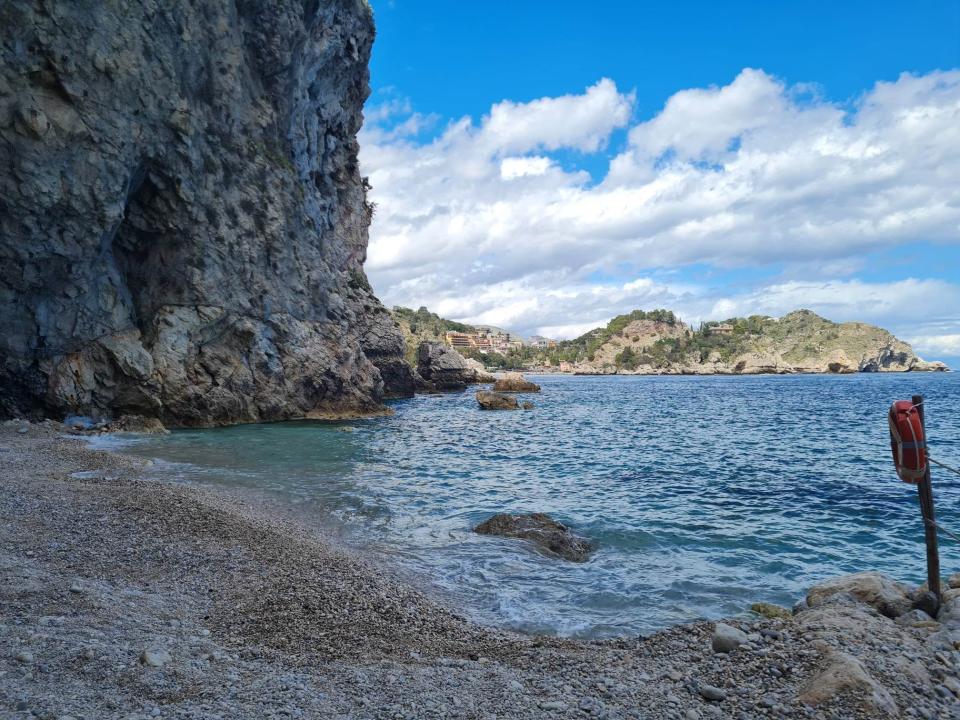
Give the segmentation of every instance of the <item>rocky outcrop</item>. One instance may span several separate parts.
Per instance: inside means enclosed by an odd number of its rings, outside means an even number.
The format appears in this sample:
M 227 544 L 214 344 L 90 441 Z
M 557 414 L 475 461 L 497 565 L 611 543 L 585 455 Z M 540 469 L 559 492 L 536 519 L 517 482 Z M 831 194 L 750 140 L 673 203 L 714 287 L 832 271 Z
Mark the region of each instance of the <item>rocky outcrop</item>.
M 584 355 L 571 367 L 575 374 L 778 374 L 801 373 L 843 374 L 864 372 L 944 371 L 950 369 L 942 362 L 927 362 L 916 356 L 911 347 L 884 329 L 858 322 L 834 323 L 806 310 L 799 310 L 778 318 L 762 317 L 736 318 L 694 330 L 666 311 L 653 311 L 660 319 L 644 318 L 626 322 L 630 315 L 614 319 L 607 328 L 593 331 L 571 343 Z
M 878 572 L 866 571 L 830 579 L 810 589 L 806 597 L 807 604 L 812 608 L 819 606 L 835 595 L 842 594 L 852 596 L 856 601 L 869 605 L 886 617 L 895 618 L 909 611 L 912 605 L 908 587 Z
M 886 688 L 876 681 L 857 658 L 847 653 L 837 651 L 821 641 L 816 647 L 822 652 L 824 666 L 818 673 L 811 677 L 801 689 L 799 700 L 809 706 L 816 707 L 825 703 L 842 694 L 850 694 L 862 696 L 866 705 L 877 716 L 886 716 L 895 717 L 899 715 L 898 709 Z
M 486 410 L 515 410 L 521 408 L 515 396 L 487 391 L 479 391 L 474 395 L 481 409 Z M 532 409 L 525 407 L 523 409 Z
M 486 383 L 495 380 L 475 361 L 466 359 L 453 348 L 438 342 L 422 342 L 418 348 L 417 359 L 418 390 L 425 392 L 439 392 L 463 390 L 470 384 Z
M 4 3 L 0 9 L 0 164 L 0 389 L 0 413 L 155 417 L 170 425 L 202 425 L 379 412 L 383 397 L 411 394 L 414 377 L 402 359 L 403 339 L 374 295 L 363 273 L 370 210 L 357 163 L 357 135 L 368 90 L 367 63 L 373 37 L 372 14 L 366 2 L 280 0 L 237 3 L 121 0 L 111 3 Z
M 521 393 L 536 392 L 540 392 L 540 386 L 525 379 L 521 373 L 513 372 L 508 372 L 501 377 L 496 379 L 494 386 L 494 391 L 499 392 Z
M 542 550 L 570 561 L 585 562 L 594 548 L 590 541 L 574 534 L 565 526 L 542 513 L 534 513 L 526 515 L 514 515 L 500 512 L 474 528 L 474 533 L 524 539 L 532 543 Z

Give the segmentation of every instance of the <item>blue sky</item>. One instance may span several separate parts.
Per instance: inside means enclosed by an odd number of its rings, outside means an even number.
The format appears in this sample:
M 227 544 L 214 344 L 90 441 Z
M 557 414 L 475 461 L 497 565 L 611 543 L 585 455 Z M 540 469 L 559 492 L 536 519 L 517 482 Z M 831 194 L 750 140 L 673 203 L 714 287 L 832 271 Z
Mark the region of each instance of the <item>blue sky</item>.
M 924 356 L 960 359 L 960 246 L 957 150 L 952 150 L 960 91 L 960 2 L 738 2 L 604 3 L 592 8 L 569 2 L 420 2 L 373 0 L 377 29 L 360 163 L 373 182 L 378 211 L 372 228 L 368 274 L 386 303 L 425 305 L 449 316 L 560 336 L 570 335 L 636 306 L 669 305 L 691 321 L 735 313 L 785 311 L 804 304 L 835 320 L 861 319 L 885 325 L 913 342 Z M 911 319 L 928 308 L 922 328 Z

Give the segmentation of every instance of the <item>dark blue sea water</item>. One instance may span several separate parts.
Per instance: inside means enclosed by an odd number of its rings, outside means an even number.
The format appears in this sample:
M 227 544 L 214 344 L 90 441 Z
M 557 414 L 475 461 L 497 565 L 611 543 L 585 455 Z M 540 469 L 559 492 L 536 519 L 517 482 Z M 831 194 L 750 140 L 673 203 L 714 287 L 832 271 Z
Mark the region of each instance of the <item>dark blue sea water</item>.
M 159 459 L 155 472 L 185 481 L 253 488 L 280 496 L 323 523 L 335 522 L 350 539 L 386 554 L 476 620 L 530 631 L 596 637 L 649 631 L 682 621 L 739 614 L 758 599 L 791 605 L 812 583 L 833 574 L 875 568 L 918 583 L 925 577 L 922 529 L 915 489 L 897 480 L 890 461 L 886 413 L 891 402 L 920 392 L 927 397 L 928 428 L 934 455 L 960 466 L 960 373 L 728 377 L 538 377 L 543 389 L 530 412 L 482 412 L 469 392 L 396 401 L 395 416 L 340 424 L 290 423 L 176 432 L 167 437 L 129 441 L 126 450 Z M 474 535 L 469 528 L 498 511 L 544 511 L 598 542 L 599 550 L 587 564 L 573 564 L 542 556 L 521 542 Z M 960 531 L 960 478 L 933 468 L 938 516 L 946 527 Z M 960 570 L 960 545 L 945 536 L 941 541 L 944 572 Z

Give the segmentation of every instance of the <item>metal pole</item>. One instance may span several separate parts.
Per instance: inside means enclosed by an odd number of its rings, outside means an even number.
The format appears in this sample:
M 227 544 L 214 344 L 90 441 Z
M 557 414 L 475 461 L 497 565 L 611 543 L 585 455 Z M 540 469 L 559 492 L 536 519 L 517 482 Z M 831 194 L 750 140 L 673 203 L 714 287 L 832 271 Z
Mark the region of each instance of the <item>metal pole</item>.
M 935 514 L 930 473 L 930 464 L 928 460 L 923 478 L 918 482 L 918 493 L 924 524 L 926 551 L 928 589 L 936 597 L 938 605 L 942 602 L 937 530 L 935 523 Z M 922 395 L 914 395 L 911 400 L 917 408 L 926 441 L 925 415 Z

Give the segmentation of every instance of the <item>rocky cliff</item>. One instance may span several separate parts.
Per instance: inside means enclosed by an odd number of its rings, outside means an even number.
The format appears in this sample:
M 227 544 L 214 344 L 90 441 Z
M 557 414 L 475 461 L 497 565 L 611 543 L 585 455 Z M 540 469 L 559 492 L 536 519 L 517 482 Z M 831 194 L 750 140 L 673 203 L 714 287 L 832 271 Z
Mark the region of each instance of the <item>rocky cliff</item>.
M 922 361 L 909 346 L 884 329 L 858 322 L 834 323 L 808 310 L 799 310 L 778 318 L 756 316 L 729 319 L 721 323 L 707 323 L 696 332 L 667 311 L 640 312 L 616 318 L 605 328 L 594 331 L 577 340 L 562 344 L 558 352 L 566 355 L 573 372 L 589 374 L 735 374 L 893 372 L 948 369 L 943 363 Z
M 144 414 L 177 425 L 201 425 L 375 412 L 384 396 L 412 393 L 411 371 L 403 361 L 403 338 L 372 292 L 363 273 L 370 210 L 357 164 L 357 135 L 368 90 L 367 64 L 374 33 L 370 7 L 362 0 L 174 0 L 118 0 L 109 3 L 9 1 L 0 6 L 0 268 L 0 414 Z

